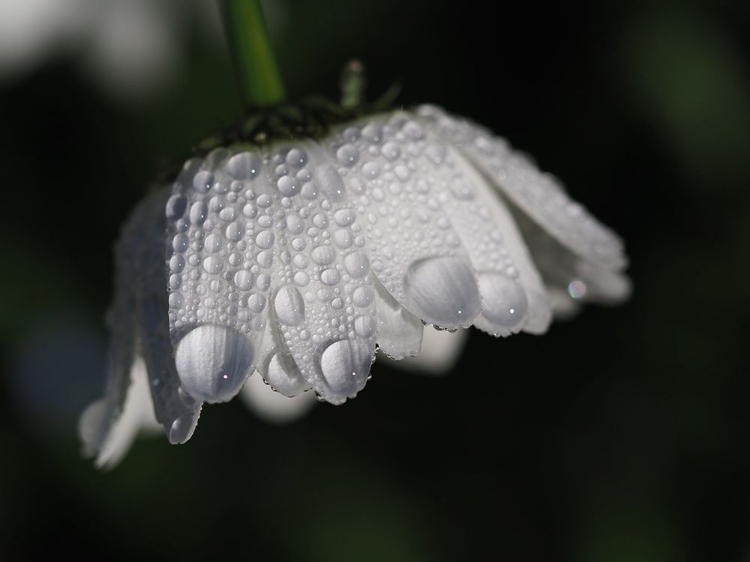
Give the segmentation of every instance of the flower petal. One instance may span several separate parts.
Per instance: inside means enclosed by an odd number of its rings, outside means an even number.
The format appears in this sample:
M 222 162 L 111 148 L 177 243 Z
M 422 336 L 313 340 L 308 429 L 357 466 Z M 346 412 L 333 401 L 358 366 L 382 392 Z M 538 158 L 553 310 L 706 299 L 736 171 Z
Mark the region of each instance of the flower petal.
M 91 404 L 81 416 L 79 423 L 79 433 L 86 454 L 96 456 L 95 464 L 99 468 L 105 467 L 112 468 L 119 463 L 130 447 L 137 434 L 143 429 L 150 429 L 157 425 L 152 406 L 146 369 L 143 359 L 139 357 L 135 361 L 129 374 L 132 383 L 128 389 L 126 399 L 117 419 L 111 420 L 108 398 L 101 399 Z
M 172 444 L 183 443 L 189 440 L 196 427 L 202 404 L 181 390 L 181 382 L 171 352 L 168 309 L 167 274 L 164 253 L 165 235 L 167 227 L 164 210 L 169 196 L 169 189 L 161 189 L 150 195 L 139 207 L 140 215 L 128 224 L 123 235 L 123 245 L 131 248 L 135 259 L 134 275 L 130 282 L 136 286 L 136 309 L 139 343 L 148 373 L 156 418 L 163 425 Z
M 420 319 L 401 306 L 391 295 L 376 278 L 374 285 L 378 324 L 377 345 L 390 359 L 399 360 L 419 354 L 422 344 L 424 327 Z
M 270 293 L 274 238 L 274 190 L 269 183 L 259 152 L 217 149 L 204 158 L 188 161 L 176 182 L 167 205 L 167 219 L 169 276 L 169 328 L 182 390 L 197 400 L 223 403 L 236 395 L 253 369 L 264 334 Z
M 338 161 L 339 170 L 356 202 L 356 211 L 362 217 L 373 271 L 386 289 L 405 308 L 426 322 L 446 328 L 468 327 L 481 310 L 481 302 L 475 274 L 468 256 L 435 196 L 432 186 L 438 181 L 440 171 L 418 166 L 417 162 L 427 146 L 424 130 L 404 111 L 337 128 L 325 142 Z
M 269 179 L 276 184 L 277 207 L 284 212 L 276 229 L 277 255 L 273 276 L 272 317 L 276 320 L 283 345 L 279 351 L 290 353 L 298 371 L 320 396 L 331 403 L 339 404 L 356 395 L 365 385 L 374 355 L 377 327 L 373 282 L 360 225 L 345 184 L 331 158 L 316 142 L 308 141 L 290 146 L 278 145 L 266 158 L 274 175 Z M 293 368 L 283 355 L 273 357 L 267 367 L 266 377 L 273 378 L 273 370 L 294 376 Z
M 533 255 L 550 293 L 554 292 L 555 314 L 562 317 L 568 316 L 577 308 L 570 303 L 593 302 L 603 304 L 617 304 L 628 298 L 631 291 L 631 283 L 625 275 L 594 262 L 583 259 L 570 251 L 547 233 L 529 218 L 518 214 L 518 224 Z
M 482 313 L 474 322 L 475 326 L 493 335 L 504 336 L 523 330 L 533 333 L 544 333 L 551 322 L 552 315 L 545 288 L 538 271 L 532 262 L 523 240 L 508 209 L 487 182 L 459 152 L 443 142 L 427 122 L 426 126 L 430 143 L 426 152 L 431 166 L 440 169 L 441 173 L 434 186 L 438 200 L 451 222 L 477 271 L 478 286 L 482 300 Z
M 445 137 L 455 145 L 489 177 L 493 179 L 499 191 L 521 209 L 552 236 L 581 258 L 612 270 L 623 269 L 627 263 L 622 242 L 610 229 L 600 223 L 579 204 L 570 199 L 560 184 L 551 176 L 541 172 L 525 157 L 511 150 L 506 142 L 485 129 L 466 120 L 453 118 L 435 106 L 421 106 L 418 111 L 419 115 L 433 122 Z

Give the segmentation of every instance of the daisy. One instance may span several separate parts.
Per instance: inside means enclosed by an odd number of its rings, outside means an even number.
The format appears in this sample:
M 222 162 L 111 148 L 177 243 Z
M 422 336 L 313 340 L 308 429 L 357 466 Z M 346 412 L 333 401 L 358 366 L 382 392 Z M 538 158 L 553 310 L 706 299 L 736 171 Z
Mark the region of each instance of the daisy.
M 584 302 L 616 303 L 627 297 L 630 284 L 622 272 L 626 264 L 622 241 L 567 195 L 561 184 L 485 128 L 433 106 L 371 113 L 326 107 L 305 103 L 264 111 L 206 144 L 199 153 L 185 162 L 172 184 L 160 186 L 145 198 L 127 221 L 116 249 L 115 300 L 108 317 L 111 337 L 106 395 L 83 414 L 80 427 L 84 444 L 100 465 L 117 463 L 139 428 L 159 422 L 172 443 L 184 443 L 193 435 L 203 403 L 228 402 L 245 387 L 255 396 L 262 380 L 286 403 L 305 410 L 310 396 L 336 405 L 353 398 L 365 387 L 376 352 L 397 360 L 419 355 L 426 329 L 453 331 L 473 326 L 494 336 L 546 332 L 555 314 L 568 314 Z

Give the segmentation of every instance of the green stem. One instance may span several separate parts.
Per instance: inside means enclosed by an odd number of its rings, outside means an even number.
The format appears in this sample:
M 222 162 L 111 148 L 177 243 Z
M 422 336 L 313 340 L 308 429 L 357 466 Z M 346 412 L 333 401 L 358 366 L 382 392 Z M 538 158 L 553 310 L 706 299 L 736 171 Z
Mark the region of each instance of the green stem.
M 286 97 L 283 84 L 270 46 L 259 0 L 220 0 L 224 18 L 226 32 L 238 78 L 243 102 L 247 109 L 272 107 L 283 103 Z

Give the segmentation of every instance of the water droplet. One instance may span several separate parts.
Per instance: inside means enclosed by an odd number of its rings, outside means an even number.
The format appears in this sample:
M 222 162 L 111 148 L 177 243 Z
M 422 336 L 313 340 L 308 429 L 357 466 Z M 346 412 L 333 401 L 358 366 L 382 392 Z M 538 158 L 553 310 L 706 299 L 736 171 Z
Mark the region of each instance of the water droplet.
M 346 188 L 342 177 L 334 167 L 330 165 L 323 165 L 318 168 L 315 173 L 315 177 L 324 195 L 332 201 L 337 201 L 343 198 L 346 193 Z
M 272 357 L 267 369 L 266 380 L 270 386 L 278 392 L 285 396 L 290 397 L 296 396 L 309 388 L 309 384 L 303 379 L 297 368 L 291 355 L 281 352 L 277 352 Z
M 322 265 L 327 265 L 333 262 L 335 258 L 335 253 L 332 247 L 328 245 L 322 245 L 314 248 L 311 253 L 311 257 L 317 264 Z
M 187 207 L 187 198 L 182 195 L 176 194 L 178 195 L 172 195 L 168 200 L 166 206 L 166 216 L 168 221 L 172 222 L 182 217 Z
M 172 245 L 174 252 L 182 252 L 186 251 L 189 245 L 189 241 L 188 237 L 184 234 L 179 234 L 174 237 Z
M 382 138 L 382 128 L 379 124 L 375 123 L 368 123 L 362 130 L 362 136 L 367 140 L 372 143 L 378 143 Z
M 518 327 L 525 318 L 528 306 L 527 296 L 522 286 L 517 282 L 501 273 L 495 272 L 481 272 L 478 276 L 478 284 L 483 306 L 482 315 L 490 322 L 499 327 L 511 329 Z
M 309 282 L 309 276 L 305 273 L 300 271 L 294 274 L 293 280 L 295 284 L 301 287 L 306 286 Z
M 252 180 L 259 174 L 262 166 L 262 162 L 260 156 L 254 153 L 245 152 L 234 155 L 230 158 L 226 165 L 226 169 L 230 176 L 239 180 Z
M 253 286 L 254 278 L 253 274 L 247 270 L 241 270 L 236 272 L 234 276 L 234 282 L 238 289 L 243 290 L 249 290 Z
M 352 295 L 352 299 L 355 305 L 361 307 L 366 307 L 370 305 L 374 297 L 374 294 L 371 288 L 366 286 L 361 286 L 354 290 Z
M 359 153 L 356 148 L 350 145 L 344 145 L 337 150 L 336 155 L 340 163 L 346 167 L 351 167 L 355 165 L 359 159 Z
M 197 413 L 193 414 L 187 414 L 180 416 L 173 421 L 170 427 L 168 439 L 171 444 L 182 444 L 189 440 L 193 433 L 197 423 Z
M 295 169 L 303 167 L 307 161 L 308 158 L 306 153 L 302 150 L 297 148 L 292 148 L 287 155 L 285 160 L 288 165 Z
M 284 176 L 278 180 L 277 185 L 280 193 L 285 196 L 291 197 L 295 195 L 300 192 L 301 187 L 297 180 L 294 176 Z
M 570 297 L 574 299 L 581 299 L 586 295 L 587 291 L 587 286 L 583 281 L 579 280 L 574 280 L 567 285 L 567 291 Z
M 339 280 L 339 275 L 337 271 L 332 268 L 324 270 L 321 274 L 321 280 L 324 284 L 329 285 L 335 285 Z
M 357 335 L 363 338 L 369 338 L 375 335 L 377 327 L 377 324 L 374 319 L 370 316 L 360 316 L 355 320 L 354 325 L 355 331 Z
M 171 308 L 179 309 L 183 304 L 183 296 L 179 293 L 171 293 L 169 297 L 169 304 Z
M 184 256 L 180 255 L 173 255 L 170 259 L 170 271 L 173 273 L 179 273 L 184 269 L 185 265 L 185 260 Z
M 386 160 L 390 161 L 394 161 L 400 156 L 401 152 L 400 147 L 396 143 L 392 142 L 386 142 L 381 149 L 381 153 Z
M 201 201 L 198 201 L 193 204 L 190 209 L 189 217 L 192 224 L 197 225 L 201 225 L 205 220 L 207 216 L 208 209 L 205 203 Z
M 279 322 L 287 326 L 295 326 L 300 324 L 305 318 L 305 306 L 303 297 L 297 289 L 291 285 L 287 285 L 279 289 L 274 299 L 274 308 Z
M 351 247 L 352 243 L 352 238 L 351 234 L 348 230 L 344 229 L 334 231 L 332 238 L 333 242 L 338 248 L 345 249 Z
M 213 256 L 207 256 L 203 262 L 203 267 L 205 271 L 211 274 L 215 274 L 220 272 L 223 266 L 223 262 L 219 257 Z
M 257 246 L 264 249 L 272 248 L 274 241 L 274 234 L 269 231 L 261 231 L 256 237 L 255 241 Z
M 347 208 L 338 210 L 334 214 L 334 219 L 337 225 L 341 227 L 346 227 L 352 224 L 356 219 L 356 213 L 354 209 Z
M 219 216 L 220 220 L 225 222 L 229 222 L 233 221 L 236 217 L 236 212 L 234 207 L 226 207 L 220 211 Z
M 209 172 L 204 170 L 197 173 L 193 179 L 193 187 L 198 191 L 202 193 L 209 191 L 213 183 L 213 175 Z
M 223 243 L 222 237 L 219 233 L 213 232 L 207 236 L 204 242 L 204 248 L 206 252 L 211 253 L 215 253 L 222 249 Z
M 289 232 L 294 235 L 300 234 L 304 228 L 304 223 L 301 217 L 296 213 L 291 213 L 286 216 L 286 225 Z
M 175 363 L 183 390 L 197 400 L 213 403 L 229 401 L 239 391 L 252 365 L 254 356 L 252 343 L 237 330 L 223 326 L 206 324 L 197 327 L 185 335 L 177 344 L 175 351 Z
M 404 279 L 404 286 L 406 295 L 405 307 L 424 321 L 444 328 L 451 329 L 470 325 L 472 321 L 481 311 L 481 301 L 476 281 L 470 264 L 462 258 L 448 257 L 434 257 L 418 261 L 410 266 Z
M 257 314 L 261 313 L 264 309 L 266 305 L 266 299 L 263 295 L 255 293 L 250 296 L 247 301 L 247 308 L 252 312 Z
M 271 282 L 271 278 L 268 274 L 262 273 L 257 276 L 257 285 L 258 289 L 262 291 L 266 291 L 270 288 Z
M 341 340 L 329 344 L 323 351 L 320 358 L 320 370 L 326 382 L 335 393 L 342 394 L 347 397 L 352 397 L 364 387 L 369 373 L 373 355 L 373 350 L 367 345 L 361 342 L 345 340 Z
M 377 162 L 372 161 L 365 163 L 362 169 L 363 174 L 369 179 L 373 179 L 377 178 L 381 171 L 380 166 Z
M 354 278 L 362 278 L 367 274 L 369 267 L 369 262 L 367 256 L 361 252 L 353 252 L 346 255 L 344 259 L 344 266 L 348 273 Z

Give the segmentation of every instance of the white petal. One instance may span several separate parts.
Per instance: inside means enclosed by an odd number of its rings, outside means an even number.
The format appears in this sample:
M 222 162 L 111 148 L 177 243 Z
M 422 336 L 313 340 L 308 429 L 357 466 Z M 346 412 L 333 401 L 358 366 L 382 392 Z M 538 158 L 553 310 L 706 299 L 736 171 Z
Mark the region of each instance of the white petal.
M 374 355 L 377 327 L 373 282 L 358 217 L 345 184 L 332 160 L 316 142 L 308 141 L 291 145 L 278 145 L 265 158 L 272 175 L 268 180 L 276 184 L 278 207 L 284 211 L 276 232 L 276 265 L 274 269 L 271 319 L 277 326 L 280 345 L 265 367 L 265 379 L 274 386 L 286 387 L 287 380 L 294 382 L 298 372 L 319 395 L 331 403 L 339 404 L 356 395 L 365 385 Z M 297 392 L 299 388 L 284 388 L 286 393 Z
M 204 158 L 189 161 L 176 181 L 166 209 L 167 218 L 169 278 L 169 328 L 183 390 L 198 400 L 213 402 L 227 401 L 237 394 L 254 367 L 257 351 L 262 344 L 267 316 L 274 256 L 274 190 L 268 182 L 261 156 L 256 152 L 231 153 L 219 148 Z
M 521 209 L 551 235 L 581 258 L 612 270 L 622 269 L 626 264 L 622 242 L 612 231 L 600 223 L 580 205 L 571 200 L 562 187 L 552 176 L 542 173 L 525 157 L 511 150 L 505 140 L 494 136 L 486 130 L 467 121 L 454 118 L 435 107 L 424 106 L 419 109 L 419 114 L 434 123 L 445 137 L 453 143 L 493 180 L 499 191 Z
M 253 376 L 248 379 L 240 394 L 241 398 L 256 415 L 265 421 L 277 423 L 284 423 L 293 421 L 305 415 L 313 408 L 317 401 L 314 392 L 306 392 L 291 398 L 274 391 L 257 376 Z
M 361 218 L 373 270 L 382 284 L 401 305 L 426 322 L 453 329 L 462 326 L 469 326 L 482 309 L 476 279 L 467 254 L 439 203 L 433 185 L 439 181 L 440 170 L 417 165 L 427 146 L 425 131 L 405 112 L 396 112 L 392 115 L 379 117 L 337 128 L 325 142 L 338 161 L 339 170 L 354 200 L 357 213 Z
M 551 312 L 544 286 L 511 215 L 492 187 L 457 150 L 444 144 L 444 139 L 433 131 L 429 121 L 426 126 L 430 143 L 426 151 L 431 161 L 428 165 L 439 167 L 441 173 L 434 186 L 437 197 L 469 255 L 477 274 L 479 290 L 482 300 L 482 315 L 475 320 L 474 325 L 490 334 L 505 336 L 523 330 L 534 333 L 544 333 L 551 322 Z
M 440 375 L 450 372 L 458 361 L 468 339 L 469 330 L 459 330 L 452 332 L 445 330 L 439 330 L 429 327 L 424 330 L 421 350 L 418 356 L 408 357 L 402 360 L 390 362 L 393 367 L 425 374 Z
M 377 343 L 379 348 L 388 357 L 397 361 L 409 356 L 414 356 L 419 353 L 422 343 L 424 327 L 421 321 L 398 303 L 382 285 L 379 281 L 375 280 L 374 284 L 375 290 L 378 327 Z
M 272 307 L 270 312 L 262 347 L 256 364 L 258 373 L 255 378 L 261 378 L 274 390 L 287 397 L 297 396 L 308 390 L 312 389 L 312 385 L 304 378 L 297 367 L 293 357 L 286 348 L 280 328 Z
M 522 216 L 518 216 L 518 223 L 539 269 L 550 292 L 556 291 L 555 301 L 556 315 L 561 316 L 573 310 L 562 302 L 566 299 L 576 303 L 592 302 L 603 304 L 617 304 L 628 298 L 631 291 L 631 284 L 628 278 L 623 274 L 596 263 L 585 260 L 573 253 L 541 229 L 536 223 Z
M 123 236 L 123 245 L 131 248 L 135 262 L 134 270 L 135 274 L 130 281 L 135 287 L 137 297 L 136 302 L 137 327 L 141 353 L 147 368 L 156 418 L 163 424 L 170 442 L 174 444 L 186 442 L 193 434 L 203 404 L 181 391 L 179 377 L 171 351 L 169 329 L 167 279 L 164 250 L 166 227 L 165 208 L 169 192 L 165 189 L 154 192 L 139 206 L 136 217 L 127 224 Z
M 79 422 L 79 435 L 84 445 L 85 453 L 96 456 L 95 466 L 111 468 L 118 464 L 130 447 L 137 434 L 142 430 L 148 430 L 159 426 L 154 415 L 145 363 L 141 357 L 135 359 L 130 372 L 131 383 L 121 413 L 113 423 L 110 419 L 110 408 L 105 397 L 91 404 L 83 413 Z

